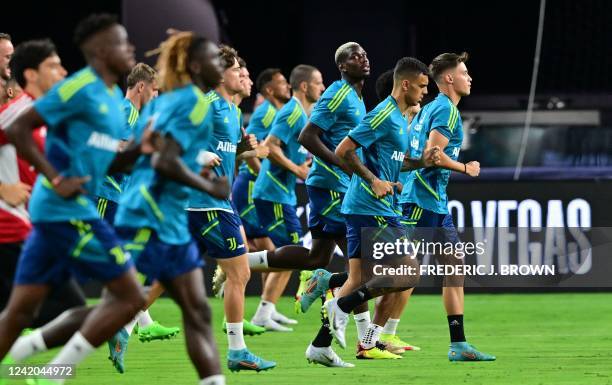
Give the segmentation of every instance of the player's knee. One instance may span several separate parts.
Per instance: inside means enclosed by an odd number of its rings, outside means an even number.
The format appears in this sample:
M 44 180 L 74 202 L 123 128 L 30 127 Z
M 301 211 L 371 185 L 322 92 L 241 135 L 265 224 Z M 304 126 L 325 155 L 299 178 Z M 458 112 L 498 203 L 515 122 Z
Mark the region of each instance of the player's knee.
M 226 272 L 227 276 L 227 282 L 229 283 L 240 284 L 238 285 L 246 286 L 246 285 L 250 278 L 250 273 L 251 275 L 250 269 L 246 268 L 247 269 L 239 269 L 231 271 Z

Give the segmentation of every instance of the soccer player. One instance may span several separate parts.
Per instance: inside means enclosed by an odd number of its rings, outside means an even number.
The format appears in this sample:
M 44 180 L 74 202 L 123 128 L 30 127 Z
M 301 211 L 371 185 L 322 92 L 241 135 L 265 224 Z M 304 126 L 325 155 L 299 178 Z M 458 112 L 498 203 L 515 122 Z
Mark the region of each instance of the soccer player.
M 0 78 L 8 81 L 11 77 L 11 70 L 9 64 L 12 54 L 13 56 L 14 48 L 11 39 L 11 35 L 4 33 L 0 33 Z
M 7 129 L 9 140 L 14 143 L 18 150 L 41 174 L 37 179 L 29 205 L 33 229 L 22 251 L 9 304 L 0 316 L 0 356 L 4 359 L 9 349 L 23 328 L 29 325 L 37 309 L 53 286 L 64 281 L 73 274 L 102 281 L 110 294 L 99 303 L 51 363 L 72 364 L 76 365 L 132 318 L 144 306 L 144 299 L 128 254 L 123 251 L 119 240 L 110 226 L 98 218 L 93 198 L 109 166 L 113 165 L 123 125 L 122 95 L 115 83 L 135 65 L 133 46 L 129 43 L 125 29 L 112 15 L 96 14 L 81 21 L 75 30 L 75 41 L 83 53 L 88 66 L 55 86 L 23 113 Z M 46 157 L 41 153 L 32 137 L 32 130 L 43 125 L 47 127 Z M 44 342 L 41 337 L 37 342 L 36 349 L 44 350 Z
M 194 191 L 189 200 L 188 207 L 190 231 L 209 256 L 215 259 L 227 276 L 224 291 L 224 306 L 229 347 L 228 356 L 228 368 L 233 371 L 246 370 L 267 370 L 276 366 L 275 362 L 265 360 L 251 353 L 246 347 L 243 334 L 244 290 L 250 276 L 246 245 L 242 234 L 240 218 L 234 211 L 229 198 L 223 199 Z M 223 80 L 217 88 L 205 95 L 210 103 L 210 111 L 213 127 L 213 137 L 206 150 L 215 153 L 222 161 L 210 171 L 216 175 L 226 177 L 231 186 L 235 170 L 236 154 L 256 146 L 255 136 L 247 136 L 241 142 L 242 134 L 237 108 L 232 102 L 233 97 L 242 90 L 237 51 L 224 45 L 220 52 L 221 62 L 223 70 Z
M 26 204 L 30 196 L 31 189 L 35 182 L 37 174 L 31 164 L 17 154 L 13 145 L 9 144 L 4 131 L 24 111 L 31 107 L 35 100 L 41 97 L 55 84 L 65 78 L 66 74 L 54 45 L 50 40 L 25 41 L 17 46 L 10 62 L 12 75 L 24 91 L 21 96 L 4 106 L 0 113 L 0 309 L 4 308 L 8 302 L 20 254 L 25 240 L 32 228 Z M 53 319 L 67 309 L 85 304 L 85 297 L 75 281 L 71 279 L 54 290 L 44 302 L 39 313 L 32 322 L 32 327 L 40 327 Z M 45 125 L 32 130 L 32 136 L 38 147 L 39 151 L 43 152 L 46 133 Z
M 233 186 L 232 198 L 243 223 L 248 241 L 251 246 L 248 251 L 274 250 L 275 246 L 261 225 L 257 213 L 252 195 L 255 182 L 261 166 L 261 161 L 256 158 L 251 158 L 242 163 Z M 291 97 L 289 84 L 279 69 L 275 68 L 268 68 L 261 72 L 257 78 L 257 87 L 265 101 L 257 107 L 252 115 L 246 133 L 255 135 L 258 141 L 262 142 L 266 137 L 277 112 Z M 282 294 L 291 275 L 290 271 L 281 271 L 277 272 L 262 273 L 262 295 L 258 310 L 263 307 L 272 308 L 271 315 L 272 322 L 268 322 L 269 329 L 289 330 L 281 324 L 297 324 L 296 320 L 290 319 L 276 310 L 275 304 Z M 266 146 L 260 146 L 259 148 L 268 150 Z
M 361 250 L 361 228 L 401 228 L 400 215 L 395 208 L 395 196 L 396 188 L 400 188 L 399 175 L 408 146 L 408 128 L 406 115 L 410 107 L 419 103 L 427 92 L 429 68 L 415 58 L 402 58 L 397 63 L 394 70 L 394 86 L 391 94 L 364 117 L 363 121 L 344 138 L 336 149 L 336 154 L 345 161 L 354 174 L 342 205 L 342 213 L 346 215 L 348 246 L 348 256 L 358 271 L 362 271 Z M 369 280 L 357 290 L 347 295 L 342 295 L 326 302 L 324 306 L 329 317 L 329 326 L 332 334 L 342 347 L 346 346 L 344 331 L 348 321 L 348 314 L 357 306 L 366 302 L 370 299 L 391 292 L 400 291 L 412 286 L 418 280 L 418 276 L 396 287 L 379 287 L 376 277 Z M 387 320 L 379 308 L 374 319 L 361 339 L 357 358 L 366 359 L 396 359 L 402 357 L 386 350 L 385 346 L 379 343 L 382 326 Z M 415 262 L 408 259 L 404 264 L 411 265 Z M 362 148 L 362 157 L 358 156 L 357 151 Z
M 404 189 L 398 201 L 402 206 L 404 221 L 410 226 L 427 228 L 425 241 L 451 242 L 456 243 L 460 242 L 452 217 L 448 210 L 448 200 L 446 189 L 451 171 L 464 173 L 476 178 L 481 168 L 477 161 L 463 163 L 457 162 L 463 138 L 462 121 L 457 106 L 462 97 L 470 95 L 472 78 L 469 74 L 465 63 L 468 58 L 467 54 L 444 53 L 436 57 L 430 66 L 433 78 L 440 92 L 432 102 L 425 105 L 415 118 L 411 128 L 411 157 L 419 158 L 427 141 L 431 146 L 438 146 L 442 151 L 440 163 L 435 167 L 416 170 L 406 176 Z M 464 306 L 463 276 L 444 277 L 443 300 L 446 311 L 451 341 L 448 357 L 450 361 L 494 361 L 496 357 L 479 351 L 466 341 L 463 318 Z M 444 264 L 460 264 L 464 262 L 452 255 L 438 255 L 438 261 Z
M 260 223 L 276 247 L 299 244 L 302 235 L 301 224 L 296 212 L 297 199 L 295 193 L 296 178 L 307 179 L 310 162 L 306 160 L 307 151 L 297 141 L 302 128 L 306 125 L 309 113 L 313 105 L 320 97 L 325 88 L 323 82 L 321 73 L 314 67 L 306 65 L 298 65 L 291 71 L 290 82 L 293 92 L 293 98 L 278 111 L 264 144 L 270 148 L 269 158 L 264 160 L 253 190 L 254 201 Z M 271 318 L 274 304 L 262 300 L 252 322 L 269 330 L 288 331 L 293 330 L 278 324 Z

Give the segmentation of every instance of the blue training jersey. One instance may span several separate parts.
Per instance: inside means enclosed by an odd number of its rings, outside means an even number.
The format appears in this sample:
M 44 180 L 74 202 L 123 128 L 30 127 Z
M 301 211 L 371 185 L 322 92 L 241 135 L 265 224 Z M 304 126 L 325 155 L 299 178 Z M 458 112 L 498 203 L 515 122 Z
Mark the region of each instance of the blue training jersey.
M 400 111 L 396 101 L 392 96 L 389 96 L 369 112 L 358 126 L 349 132 L 348 136 L 362 147 L 362 159 L 366 167 L 379 179 L 392 182 L 398 181 L 405 154 L 408 149 L 408 121 Z M 380 199 L 376 197 L 369 184 L 355 173 L 351 179 L 350 184 L 343 201 L 341 212 L 347 214 L 382 216 L 398 216 L 402 213 L 396 209 L 395 195 L 388 195 Z
M 283 152 L 286 157 L 294 163 L 300 165 L 306 160 L 307 150 L 298 143 L 298 138 L 301 131 L 307 122 L 307 115 L 301 103 L 294 97 L 279 110 L 272 125 L 269 135 L 273 135 L 282 141 L 283 147 Z M 268 159 L 263 159 L 261 170 L 254 185 L 253 198 L 291 205 L 297 205 L 297 200 L 295 192 L 296 179 L 296 175 L 289 171 L 273 163 Z
M 188 228 L 188 218 L 185 209 L 192 189 L 160 175 L 151 167 L 151 155 L 141 155 L 135 164 L 127 190 L 121 195 L 119 207 L 115 219 L 115 225 L 119 227 L 148 228 L 155 230 L 162 241 L 169 244 L 181 245 L 189 242 L 191 238 Z M 190 84 L 163 94 L 149 103 L 144 108 L 136 128 L 135 137 L 140 138 L 142 131 L 149 121 L 153 120 L 153 129 L 165 136 L 169 136 L 181 146 L 182 150 L 181 160 L 194 172 L 199 173 L 204 165 L 200 154 L 204 152 L 212 139 L 213 126 L 209 100 L 203 92 L 193 84 Z
M 349 131 L 358 125 L 366 114 L 365 104 L 351 85 L 346 80 L 342 79 L 335 82 L 328 87 L 314 107 L 309 121 L 322 129 L 321 140 L 331 152 L 335 151 L 336 147 L 347 135 Z M 307 185 L 331 190 L 344 193 L 348 187 L 350 178 L 339 167 L 329 164 L 314 156 L 313 164 L 306 181 Z
M 127 182 L 128 175 L 123 173 L 117 173 L 113 175 L 106 175 L 99 192 L 98 196 L 114 202 L 119 202 L 119 197 Z M 133 131 L 139 116 L 139 112 L 129 99 L 125 98 L 123 101 L 123 110 L 126 118 L 121 140 L 125 141 L 129 140 L 133 135 Z
M 436 130 L 450 140 L 443 152 L 454 160 L 458 159 L 463 138 L 462 120 L 457 108 L 446 94 L 440 93 L 435 99 L 423 107 L 413 120 L 410 133 L 410 158 L 421 158 L 426 143 L 432 130 Z M 404 188 L 398 203 L 413 203 L 424 209 L 441 214 L 448 214 L 448 200 L 446 189 L 451 172 L 450 170 L 433 167 L 407 172 L 403 177 Z
M 246 133 L 255 135 L 258 141 L 263 141 L 268 134 L 272 123 L 276 115 L 277 111 L 273 104 L 266 99 L 263 103 L 258 106 L 253 112 L 250 119 L 249 124 L 246 129 Z M 257 173 L 249 167 L 247 163 L 244 161 L 240 164 L 239 171 L 240 174 L 248 174 L 252 180 L 255 180 Z M 242 115 L 241 117 L 241 128 L 242 126 Z
M 237 111 L 237 107 L 232 103 L 226 101 L 223 97 L 213 90 L 206 95 L 209 99 L 213 124 L 213 137 L 209 144 L 207 151 L 215 153 L 221 158 L 221 164 L 211 170 L 218 176 L 226 176 L 230 185 L 233 183 L 235 171 L 237 145 L 240 141 L 242 136 L 239 117 Z M 219 209 L 234 212 L 229 199 L 219 199 L 197 190 L 193 190 L 187 207 L 191 209 Z
M 84 220 L 91 220 L 99 218 L 94 201 L 107 171 L 117 151 L 125 124 L 125 116 L 122 109 L 122 92 L 116 85 L 110 89 L 91 67 L 86 67 L 57 84 L 44 96 L 35 101 L 34 108 L 43 119 L 48 129 L 45 147 L 46 157 L 61 175 L 66 177 L 88 176 L 92 179 L 83 186 L 88 193 L 71 199 L 65 199 L 57 195 L 50 182 L 42 175 L 38 175 L 29 204 L 32 222 L 49 222 L 68 221 L 73 219 Z

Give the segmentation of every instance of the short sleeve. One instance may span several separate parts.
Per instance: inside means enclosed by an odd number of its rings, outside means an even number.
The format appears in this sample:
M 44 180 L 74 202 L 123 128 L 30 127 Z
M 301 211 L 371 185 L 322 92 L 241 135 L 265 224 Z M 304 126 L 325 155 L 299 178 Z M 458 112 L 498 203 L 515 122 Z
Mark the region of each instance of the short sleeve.
M 269 135 L 273 135 L 281 140 L 285 145 L 289 142 L 291 138 L 291 132 L 292 130 L 288 122 L 289 115 L 283 113 L 279 114 L 272 124 L 271 129 Z
M 432 119 L 431 130 L 436 130 L 444 136 L 449 139 L 453 136 L 454 129 L 457 123 L 458 119 L 458 111 L 456 107 L 449 105 L 437 109 L 432 115 Z
M 68 88 L 63 88 L 64 85 L 71 85 L 67 81 L 55 86 L 45 95 L 38 99 L 34 103 L 34 108 L 46 123 L 48 129 L 52 130 L 60 124 L 70 118 L 76 115 L 83 103 L 84 93 L 82 89 L 73 94 L 65 91 Z
M 348 108 L 349 100 L 348 95 L 351 91 L 352 87 L 346 83 L 342 83 L 342 86 L 338 87 L 336 86 L 334 91 L 331 86 L 321 97 L 314 107 L 310 117 L 310 121 L 325 131 L 329 130 L 334 125 L 338 119 Z
M 189 100 L 181 103 L 174 104 L 172 108 L 165 109 L 159 117 L 160 121 L 168 119 L 161 129 L 164 133 L 170 135 L 181 147 L 185 151 L 190 147 L 195 136 L 194 134 L 196 129 L 200 129 L 201 124 L 212 124 L 213 105 L 205 100 L 192 100 L 190 104 Z

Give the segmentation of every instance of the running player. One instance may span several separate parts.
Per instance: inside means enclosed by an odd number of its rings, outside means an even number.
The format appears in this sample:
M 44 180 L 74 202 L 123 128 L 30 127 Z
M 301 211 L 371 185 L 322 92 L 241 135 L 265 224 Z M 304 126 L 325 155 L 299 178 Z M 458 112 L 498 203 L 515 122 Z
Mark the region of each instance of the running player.
M 242 234 L 240 218 L 234 211 L 229 198 L 221 199 L 195 192 L 190 197 L 188 206 L 190 231 L 209 256 L 215 259 L 227 276 L 224 291 L 224 306 L 229 347 L 228 356 L 228 366 L 231 371 L 248 370 L 267 370 L 276 366 L 275 362 L 264 360 L 252 354 L 246 347 L 243 334 L 244 290 L 250 276 L 246 245 Z M 223 69 L 223 81 L 218 87 L 207 94 L 207 98 L 210 102 L 211 114 L 214 128 L 213 138 L 207 150 L 216 154 L 221 160 L 220 165 L 212 169 L 212 173 L 226 177 L 231 185 L 235 170 L 236 154 L 249 149 L 257 143 L 254 136 L 247 137 L 241 141 L 242 133 L 236 107 L 232 102 L 233 97 L 241 91 L 240 70 L 236 51 L 224 45 L 220 52 L 221 62 Z
M 410 107 L 419 103 L 427 92 L 429 68 L 415 58 L 402 58 L 397 63 L 394 70 L 394 86 L 391 94 L 371 111 L 366 116 L 360 125 L 350 131 L 348 135 L 337 147 L 336 154 L 343 159 L 354 173 L 342 206 L 342 211 L 347 219 L 348 256 L 358 271 L 362 272 L 361 249 L 361 229 L 370 227 L 387 228 L 401 228 L 400 216 L 395 208 L 394 194 L 397 187 L 402 188 L 398 182 L 400 170 L 403 165 L 404 155 L 408 148 L 408 127 L 405 115 Z M 376 285 L 376 277 L 369 280 L 360 288 L 350 294 L 327 301 L 324 306 L 329 316 L 329 327 L 334 337 L 342 347 L 346 346 L 344 330 L 348 321 L 348 314 L 357 306 L 366 302 L 372 298 L 391 292 L 404 290 L 405 285 L 382 288 Z M 379 308 L 375 318 L 361 339 L 357 358 L 368 359 L 376 358 L 395 359 L 402 357 L 386 350 L 385 346 L 379 343 L 379 337 L 388 314 L 379 314 L 383 309 Z M 363 149 L 361 158 L 356 154 L 359 148 Z M 414 261 L 408 260 L 406 264 L 414 264 Z M 418 281 L 417 277 L 409 281 Z M 409 282 L 411 287 L 416 282 Z
M 147 279 L 159 281 L 181 308 L 188 353 L 201 379 L 199 383 L 209 385 L 226 384 L 219 363 L 218 354 L 210 326 L 211 312 L 207 302 L 203 281 L 202 262 L 195 243 L 189 234 L 187 214 L 184 210 L 192 188 L 221 198 L 229 196 L 229 186 L 224 177 L 211 181 L 199 175 L 203 165 L 200 154 L 212 139 L 212 113 L 209 100 L 203 92 L 217 85 L 221 79 L 218 57 L 218 48 L 212 43 L 189 32 L 181 32 L 170 37 L 162 44 L 158 63 L 160 88 L 166 92 L 147 105 L 139 122 L 137 132 L 150 120 L 155 129 L 164 137 L 159 152 L 153 155 L 143 155 L 138 159 L 127 190 L 122 196 L 115 221 L 118 231 L 127 242 L 126 248 L 134 253 L 138 269 Z
M 261 170 L 254 185 L 253 194 L 254 201 L 260 223 L 276 247 L 299 244 L 302 236 L 301 224 L 296 212 L 297 199 L 295 193 L 296 178 L 307 179 L 310 162 L 306 160 L 307 151 L 298 142 L 298 137 L 302 129 L 306 125 L 309 113 L 313 105 L 320 97 L 325 88 L 323 82 L 321 73 L 314 67 L 306 65 L 298 65 L 291 71 L 290 82 L 293 92 L 293 98 L 279 110 L 264 144 L 270 148 L 269 159 L 264 160 Z M 252 321 L 256 325 L 264 326 L 267 330 L 288 331 L 292 330 L 275 322 L 271 317 L 274 304 L 262 300 Z
M 249 244 L 249 251 L 273 250 L 275 246 L 260 224 L 252 195 L 255 182 L 261 166 L 261 161 L 256 158 L 250 158 L 240 165 L 239 172 L 233 187 L 232 199 L 241 217 Z M 256 108 L 251 117 L 247 130 L 247 134 L 253 134 L 260 143 L 266 138 L 278 109 L 288 102 L 291 96 L 289 84 L 279 69 L 275 68 L 268 68 L 261 72 L 257 79 L 257 87 L 264 98 L 264 102 Z M 280 272 L 262 273 L 262 294 L 257 313 L 261 313 L 266 308 L 273 308 L 269 315 L 272 322 L 267 321 L 269 330 L 289 330 L 281 324 L 296 324 L 297 321 L 289 318 L 277 311 L 275 304 L 282 294 L 292 273 L 282 271 Z M 221 281 L 222 277 L 216 275 L 215 283 Z M 252 328 L 245 323 L 245 333 Z M 259 146 L 263 149 L 267 150 L 267 146 Z
M 24 242 L 32 228 L 29 215 L 26 208 L 31 189 L 35 182 L 37 174 L 33 167 L 24 159 L 17 154 L 14 146 L 9 144 L 3 129 L 12 124 L 21 113 L 31 107 L 35 100 L 47 93 L 52 86 L 66 77 L 66 71 L 62 65 L 54 44 L 49 40 L 34 40 L 21 43 L 16 47 L 10 63 L 12 75 L 23 90 L 22 95 L 0 109 L 0 261 L 0 309 L 4 308 L 8 302 L 18 261 Z M 40 327 L 53 319 L 67 309 L 85 304 L 84 294 L 72 278 L 50 293 L 49 297 L 44 301 L 39 313 L 32 322 L 32 327 Z M 41 126 L 31 132 L 40 152 L 44 152 L 44 145 L 47 127 Z
M 102 179 L 113 160 L 118 147 L 123 120 L 121 92 L 115 83 L 135 65 L 133 50 L 124 27 L 112 15 L 99 14 L 88 17 L 79 23 L 75 32 L 75 41 L 83 53 L 88 66 L 52 88 L 46 95 L 40 98 L 7 129 L 8 136 L 23 156 L 40 172 L 31 197 L 29 208 L 34 228 L 25 245 L 19 261 L 14 287 L 8 306 L 0 316 L 0 355 L 3 359 L 22 329 L 28 326 L 37 309 L 53 286 L 65 281 L 72 273 L 102 281 L 110 294 L 97 305 L 51 363 L 78 364 L 126 323 L 143 307 L 144 301 L 129 254 L 125 253 L 112 228 L 97 216 L 93 199 Z M 43 125 L 47 127 L 46 157 L 42 155 L 32 137 L 32 130 Z
M 433 78 L 440 92 L 434 101 L 426 105 L 415 118 L 410 134 L 411 142 L 411 157 L 419 158 L 427 141 L 430 145 L 437 146 L 443 151 L 440 162 L 436 167 L 416 170 L 405 176 L 404 189 L 398 201 L 402 206 L 405 224 L 425 229 L 425 241 L 460 242 L 452 217 L 448 210 L 448 200 L 446 189 L 451 171 L 464 173 L 476 178 L 481 168 L 477 161 L 463 163 L 457 162 L 463 138 L 462 121 L 457 106 L 461 98 L 470 95 L 472 79 L 465 64 L 468 58 L 467 54 L 444 53 L 436 57 L 430 66 Z M 479 351 L 466 341 L 463 320 L 464 306 L 463 275 L 444 278 L 443 301 L 446 310 L 451 342 L 448 357 L 450 361 L 494 361 L 496 357 Z M 438 261 L 444 264 L 462 264 L 462 260 L 452 255 L 438 255 Z

